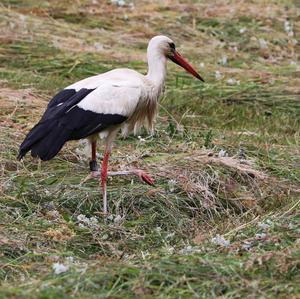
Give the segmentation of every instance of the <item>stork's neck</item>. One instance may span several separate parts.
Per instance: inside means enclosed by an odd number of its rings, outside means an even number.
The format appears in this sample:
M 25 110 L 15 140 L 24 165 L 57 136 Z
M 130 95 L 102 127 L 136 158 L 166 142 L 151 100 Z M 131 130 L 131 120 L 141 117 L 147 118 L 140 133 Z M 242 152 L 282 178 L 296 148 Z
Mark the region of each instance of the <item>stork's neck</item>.
M 164 84 L 165 79 L 166 75 L 166 66 L 167 60 L 165 56 L 161 53 L 155 49 L 151 48 L 153 49 L 148 49 L 147 53 L 148 63 L 148 72 L 146 76 L 157 88 L 161 88 Z

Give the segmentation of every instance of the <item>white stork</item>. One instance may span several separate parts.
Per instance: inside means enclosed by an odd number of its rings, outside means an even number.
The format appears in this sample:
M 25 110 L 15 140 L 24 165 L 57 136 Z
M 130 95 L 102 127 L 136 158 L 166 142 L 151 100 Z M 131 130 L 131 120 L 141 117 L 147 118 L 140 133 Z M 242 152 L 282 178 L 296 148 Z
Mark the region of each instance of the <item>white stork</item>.
M 54 96 L 48 105 L 41 119 L 28 134 L 20 147 L 18 159 L 22 159 L 27 152 L 31 150 L 31 155 L 45 161 L 55 157 L 67 141 L 87 138 L 91 144 L 91 155 L 90 168 L 92 176 L 96 176 L 98 172 L 96 158 L 96 143 L 99 138 L 105 141 L 105 151 L 102 163 L 101 174 L 101 181 L 103 196 L 103 212 L 107 214 L 107 197 L 106 188 L 108 161 L 112 148 L 112 143 L 121 128 L 124 135 L 136 130 L 144 124 L 149 127 L 153 127 L 158 101 L 163 89 L 166 75 L 166 63 L 168 58 L 182 67 L 199 80 L 203 80 L 190 64 L 177 52 L 173 41 L 165 36 L 155 36 L 150 41 L 147 48 L 148 68 L 148 75 L 143 75 L 133 70 L 125 68 L 116 69 L 84 79 L 67 87 Z M 151 177 L 141 170 L 136 170 L 129 172 L 119 172 L 119 174 L 131 173 L 137 175 L 148 184 L 153 185 L 154 181 Z

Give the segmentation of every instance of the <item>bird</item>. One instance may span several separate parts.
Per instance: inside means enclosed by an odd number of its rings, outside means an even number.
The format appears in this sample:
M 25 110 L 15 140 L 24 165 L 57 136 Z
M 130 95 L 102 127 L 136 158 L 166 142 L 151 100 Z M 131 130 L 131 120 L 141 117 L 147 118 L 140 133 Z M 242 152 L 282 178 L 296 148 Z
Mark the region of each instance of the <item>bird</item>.
M 150 185 L 154 185 L 154 180 L 145 172 L 141 170 L 124 171 L 113 173 L 108 173 L 108 161 L 112 150 L 113 142 L 120 130 L 125 137 L 130 133 L 135 133 L 143 126 L 149 129 L 153 129 L 159 99 L 164 89 L 167 67 L 167 60 L 170 60 L 183 68 L 197 79 L 205 82 L 202 78 L 186 59 L 178 52 L 172 39 L 163 35 L 156 35 L 149 41 L 147 49 L 148 73 L 144 75 L 134 70 L 126 68 L 118 68 L 79 81 L 66 87 L 55 95 L 49 102 L 40 120 L 29 132 L 20 146 L 19 153 L 17 159 L 21 160 L 30 150 L 32 157 L 37 157 L 44 161 L 54 158 L 66 143 L 71 140 L 88 139 L 91 146 L 91 157 L 90 164 L 91 177 L 100 176 L 100 183 L 102 188 L 103 206 L 103 213 L 108 214 L 107 191 L 107 176 L 117 174 L 135 174 L 143 181 Z M 104 155 L 102 160 L 101 173 L 98 169 L 96 158 L 96 148 L 98 140 L 103 140 L 105 145 Z

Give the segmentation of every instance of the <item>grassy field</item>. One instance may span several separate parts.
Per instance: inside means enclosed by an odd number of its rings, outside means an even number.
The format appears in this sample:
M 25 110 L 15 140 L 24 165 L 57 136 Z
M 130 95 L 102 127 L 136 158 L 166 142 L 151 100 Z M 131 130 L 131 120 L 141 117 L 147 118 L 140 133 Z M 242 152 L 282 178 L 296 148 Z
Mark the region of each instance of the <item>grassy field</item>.
M 0 291 L 0 298 L 273 298 L 300 298 L 300 132 L 300 2 L 291 0 L 193 1 L 135 1 L 65 0 L 2 0 L 0 4 Z M 158 34 L 166 34 L 174 40 L 180 52 L 188 58 L 206 80 L 205 84 L 199 83 L 177 66 L 169 63 L 165 94 L 161 101 L 155 133 L 151 136 L 143 130 L 139 135 L 117 140 L 110 162 L 110 170 L 139 167 L 151 173 L 156 181 L 155 188 L 142 184 L 135 178 L 114 177 L 108 181 L 108 195 L 111 214 L 106 220 L 101 213 L 101 194 L 97 180 L 79 184 L 89 171 L 84 144 L 69 142 L 57 157 L 49 162 L 42 163 L 28 156 L 21 162 L 15 161 L 19 145 L 28 131 L 39 119 L 52 95 L 72 82 L 117 67 L 131 67 L 146 73 L 145 52 L 149 38 Z M 103 153 L 99 148 L 99 162 Z

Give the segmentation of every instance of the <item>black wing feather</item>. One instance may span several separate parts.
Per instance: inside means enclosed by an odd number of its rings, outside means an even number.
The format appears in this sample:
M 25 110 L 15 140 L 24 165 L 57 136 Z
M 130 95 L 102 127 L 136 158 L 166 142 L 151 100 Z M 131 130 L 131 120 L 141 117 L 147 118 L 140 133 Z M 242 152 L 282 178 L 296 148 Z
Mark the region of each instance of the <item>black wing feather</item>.
M 78 140 L 99 132 L 111 126 L 119 124 L 125 121 L 127 117 L 116 114 L 101 114 L 79 108 L 77 104 L 94 90 L 82 89 L 77 92 L 65 92 L 63 91 L 56 95 L 50 102 L 44 114 L 41 119 L 28 134 L 20 147 L 18 158 L 19 160 L 23 158 L 27 152 L 31 150 L 32 156 L 39 157 L 43 160 L 50 160 L 59 152 L 65 143 L 70 140 Z
M 78 91 L 73 90 L 69 90 L 73 93 L 69 92 L 69 98 L 66 98 L 66 95 L 62 92 L 64 92 L 64 90 L 59 93 L 52 99 L 48 105 L 46 110 L 40 121 L 41 122 L 47 121 L 47 120 L 61 117 L 64 114 L 70 109 L 77 104 L 82 100 L 95 89 L 82 89 Z M 61 94 L 64 96 L 59 96 Z M 72 92 L 75 91 L 75 93 Z
M 76 90 L 74 89 L 64 89 L 57 93 L 49 102 L 47 108 L 49 108 L 57 105 L 61 103 L 65 102 L 69 99 L 74 95 L 76 94 Z

